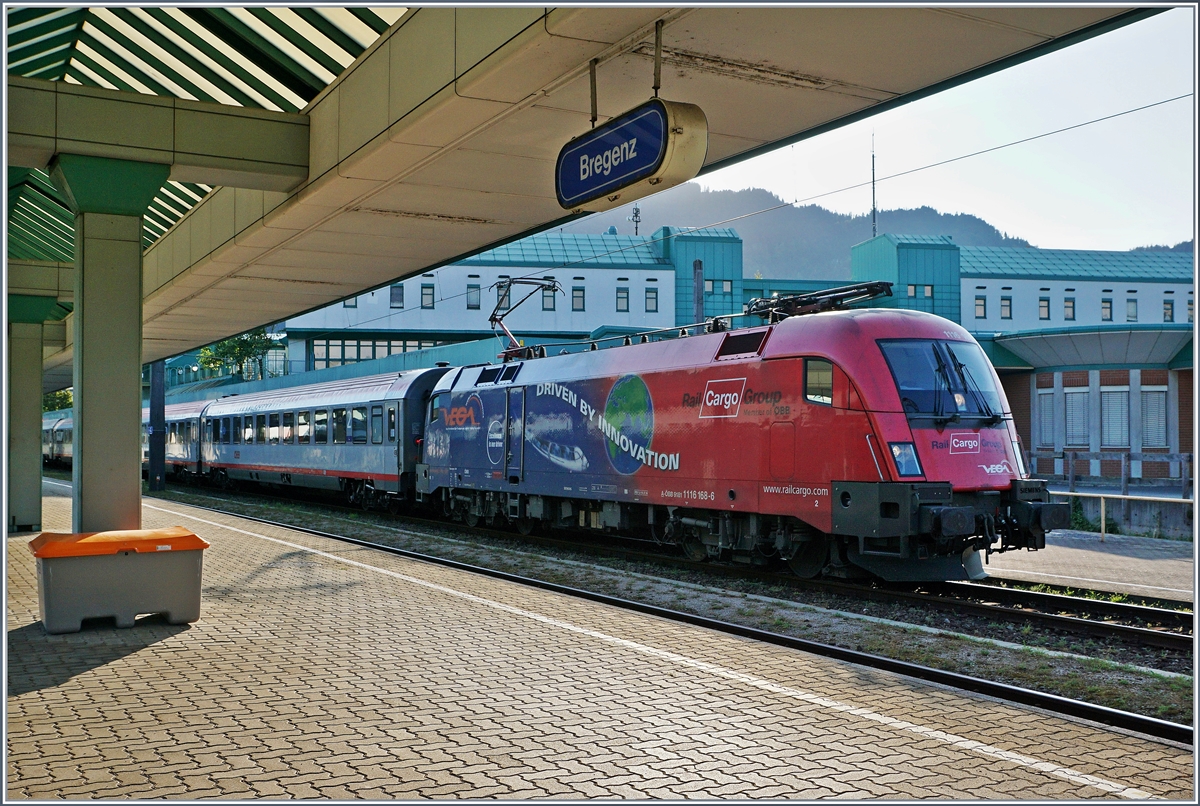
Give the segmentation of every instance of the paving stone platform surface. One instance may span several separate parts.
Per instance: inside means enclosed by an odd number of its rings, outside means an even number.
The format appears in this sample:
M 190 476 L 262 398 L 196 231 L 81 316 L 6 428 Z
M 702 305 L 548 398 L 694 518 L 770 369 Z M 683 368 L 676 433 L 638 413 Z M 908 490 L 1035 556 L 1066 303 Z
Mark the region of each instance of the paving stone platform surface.
M 1058 530 L 1047 534 L 1047 548 L 1036 552 L 1015 551 L 992 555 L 986 568 L 990 576 L 1030 582 L 1127 593 L 1158 598 L 1195 602 L 1194 542 L 1108 534 L 1102 541 L 1100 534 L 1073 530 Z
M 35 564 L 21 537 L 8 539 L 7 798 L 258 798 L 847 798 L 1018 799 L 1146 798 L 1193 799 L 1193 753 L 1176 746 L 843 663 L 245 520 L 145 499 L 144 526 L 186 525 L 208 540 L 201 621 L 174 627 L 147 617 L 134 628 L 90 627 L 74 635 L 46 636 L 38 620 Z M 49 530 L 69 530 L 69 501 L 48 485 L 44 519 Z

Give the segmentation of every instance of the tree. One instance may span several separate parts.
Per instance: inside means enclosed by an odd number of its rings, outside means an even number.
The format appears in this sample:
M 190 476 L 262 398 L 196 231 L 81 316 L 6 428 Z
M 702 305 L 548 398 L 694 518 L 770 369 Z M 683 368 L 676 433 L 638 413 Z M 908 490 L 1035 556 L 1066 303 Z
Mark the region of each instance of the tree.
M 276 343 L 266 333 L 264 328 L 260 328 L 202 348 L 198 355 L 198 363 L 208 369 L 217 370 L 228 367 L 233 375 L 239 378 L 243 378 L 243 367 L 247 361 L 257 362 L 260 378 L 265 378 L 265 356 Z
M 73 408 L 73 397 L 72 388 L 62 390 L 48 393 L 43 396 L 43 412 L 56 411 Z

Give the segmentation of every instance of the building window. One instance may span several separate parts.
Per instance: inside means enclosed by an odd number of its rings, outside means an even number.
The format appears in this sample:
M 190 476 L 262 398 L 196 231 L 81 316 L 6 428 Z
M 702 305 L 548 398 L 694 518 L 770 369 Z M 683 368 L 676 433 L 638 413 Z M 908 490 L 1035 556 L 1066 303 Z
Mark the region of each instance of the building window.
M 722 283 L 722 290 L 724 294 L 733 294 L 733 280 L 723 280 Z
M 924 285 L 924 297 L 932 299 L 934 295 L 934 285 Z
M 508 310 L 511 306 L 510 302 L 511 298 L 511 285 L 504 284 L 497 287 L 497 310 Z
M 907 293 L 908 297 L 917 297 L 917 286 L 914 284 L 909 284 L 907 288 Z
M 421 289 L 421 309 L 434 309 L 434 285 L 430 284 L 422 284 Z
M 1064 300 L 1064 319 L 1068 321 L 1075 321 L 1075 298 L 1071 297 L 1066 297 Z
M 1050 320 L 1050 299 L 1047 297 L 1039 297 L 1039 319 L 1044 320 Z
M 1000 297 L 1000 318 L 1003 320 L 1012 320 L 1012 297 Z
M 658 312 L 658 288 L 645 288 L 645 310 L 647 313 Z
M 1066 414 L 1066 427 L 1065 444 L 1069 446 L 1089 446 L 1088 415 L 1088 391 L 1079 392 L 1068 392 L 1064 394 Z
M 1166 424 L 1167 394 L 1166 390 L 1142 390 L 1142 444 L 1144 448 L 1158 448 L 1167 447 L 1167 429 Z
M 1101 300 L 1101 321 L 1112 321 L 1113 317 L 1112 305 L 1112 301 L 1109 297 Z
M 616 290 L 616 312 L 629 312 L 629 289 L 625 287 L 618 287 Z
M 714 280 L 704 280 L 704 290 L 707 295 L 713 293 L 714 288 L 713 284 Z
M 1127 298 L 1126 322 L 1138 322 L 1137 298 Z
M 468 284 L 466 295 L 466 307 L 469 309 L 480 309 L 481 305 L 481 289 L 479 284 Z
M 542 291 L 542 311 L 554 311 L 556 303 L 555 299 L 556 293 L 553 288 L 544 288 Z
M 357 297 L 343 300 L 343 308 L 357 308 Z
M 987 300 L 986 296 L 975 296 L 975 319 L 987 319 Z
M 585 287 L 572 287 L 572 311 L 585 311 Z
M 1168 299 L 1164 299 L 1163 304 L 1163 323 L 1174 323 L 1174 307 L 1173 300 Z
M 401 284 L 395 284 L 390 287 L 390 307 L 394 309 L 404 309 L 404 286 Z
M 1129 443 L 1129 391 L 1101 391 L 1101 447 L 1127 447 Z
M 1043 447 L 1054 447 L 1054 397 L 1052 392 L 1038 393 L 1039 435 L 1039 445 Z
M 1194 323 L 1194 299 L 1188 299 L 1187 305 L 1188 323 Z

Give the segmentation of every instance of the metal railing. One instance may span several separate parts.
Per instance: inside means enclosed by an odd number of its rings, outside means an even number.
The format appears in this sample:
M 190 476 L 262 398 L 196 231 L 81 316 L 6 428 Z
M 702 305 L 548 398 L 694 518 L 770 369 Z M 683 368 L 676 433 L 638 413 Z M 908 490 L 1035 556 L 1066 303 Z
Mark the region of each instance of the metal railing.
M 1185 504 L 1191 506 L 1194 502 L 1189 498 L 1171 498 L 1105 493 L 1081 493 L 1073 491 L 1060 492 L 1051 490 L 1047 492 L 1052 496 L 1086 498 L 1098 498 L 1100 502 L 1099 511 L 1100 530 L 1101 542 L 1105 542 L 1107 529 L 1106 499 L 1122 500 L 1122 502 L 1141 501 L 1164 504 Z
M 1159 453 L 1106 451 L 1090 452 L 1065 450 L 1057 451 L 1026 451 L 1026 464 L 1032 475 L 1037 475 L 1037 459 L 1044 459 L 1064 462 L 1064 476 L 1068 482 L 1068 490 L 1075 492 L 1077 479 L 1076 468 L 1079 461 L 1119 461 L 1121 465 L 1120 480 L 1122 496 L 1128 496 L 1132 462 L 1179 464 L 1178 477 L 1174 476 L 1169 468 L 1167 478 L 1178 478 L 1183 499 L 1190 499 L 1192 491 L 1192 473 L 1193 453 Z

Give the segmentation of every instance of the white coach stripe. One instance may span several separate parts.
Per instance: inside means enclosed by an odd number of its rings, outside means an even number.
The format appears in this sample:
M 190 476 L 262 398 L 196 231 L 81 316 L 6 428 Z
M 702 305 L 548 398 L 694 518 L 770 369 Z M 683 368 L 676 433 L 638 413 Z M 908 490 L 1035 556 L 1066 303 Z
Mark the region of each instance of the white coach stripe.
M 1129 799 L 1141 800 L 1156 799 L 1149 793 L 1052 763 L 1009 751 L 942 731 L 922 726 L 746 674 L 549 617 L 423 580 L 280 539 L 230 526 L 177 511 L 143 503 L 146 508 L 182 517 L 229 531 L 258 538 L 398 579 L 452 596 L 568 631 L 587 636 L 640 653 L 815 705 L 939 741 L 961 749 L 1008 762 L 1078 784 L 1088 786 Z

